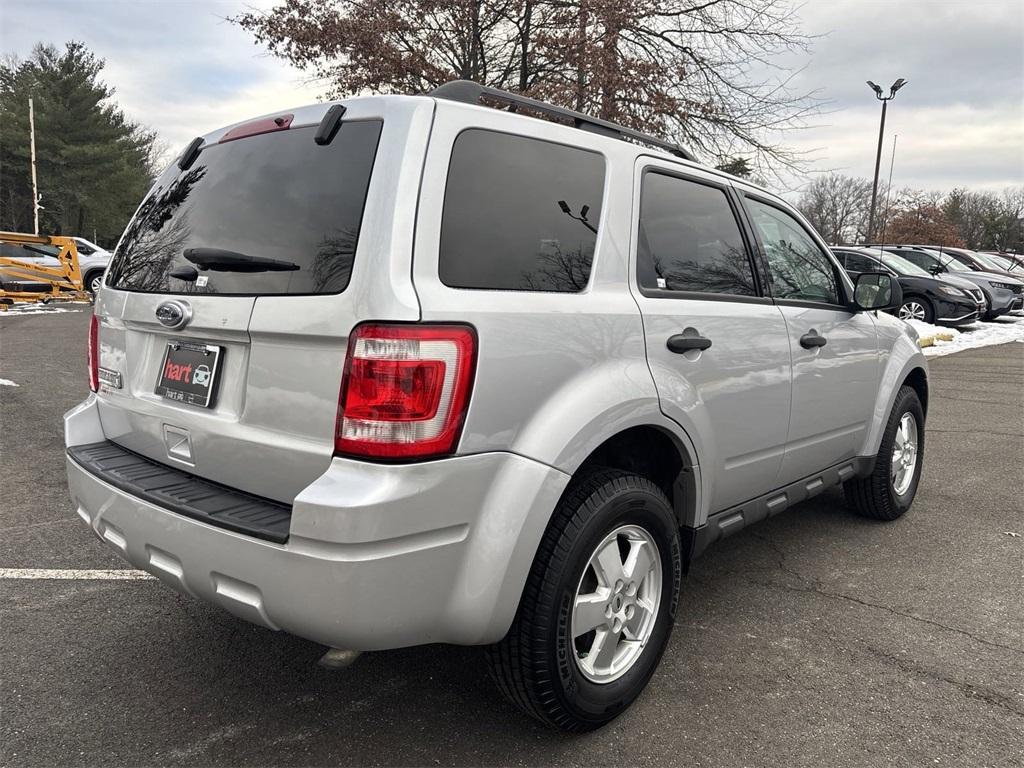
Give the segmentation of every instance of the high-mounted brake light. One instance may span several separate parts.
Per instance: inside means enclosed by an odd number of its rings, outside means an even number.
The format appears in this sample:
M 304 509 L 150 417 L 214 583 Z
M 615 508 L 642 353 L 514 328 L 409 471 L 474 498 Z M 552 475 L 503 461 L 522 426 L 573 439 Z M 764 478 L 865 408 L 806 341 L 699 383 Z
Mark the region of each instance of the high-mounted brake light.
M 460 325 L 368 324 L 356 327 L 350 338 L 336 424 L 335 449 L 337 453 L 353 456 L 395 460 L 432 457 L 453 452 L 459 439 L 469 401 L 476 356 L 476 336 L 472 328 Z
M 294 118 L 294 114 L 286 114 L 281 116 L 260 119 L 239 125 L 227 132 L 220 138 L 218 143 L 223 143 L 261 134 L 289 129 Z
M 89 386 L 92 392 L 97 392 L 99 388 L 99 354 L 98 341 L 99 319 L 97 315 L 93 314 L 90 322 L 87 346 Z

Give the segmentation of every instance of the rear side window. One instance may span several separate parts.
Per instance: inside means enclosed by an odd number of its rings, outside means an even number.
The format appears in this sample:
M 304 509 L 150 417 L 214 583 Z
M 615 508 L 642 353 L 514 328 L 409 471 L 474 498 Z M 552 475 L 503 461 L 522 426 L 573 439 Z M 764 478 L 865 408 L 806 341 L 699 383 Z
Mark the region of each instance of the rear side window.
M 847 252 L 842 252 L 845 259 L 845 265 L 846 269 L 857 272 L 866 272 L 877 271 L 880 269 L 879 265 L 864 255 Z
M 601 210 L 605 170 L 603 157 L 596 153 L 540 140 L 478 129 L 464 130 L 455 141 L 448 175 L 441 226 L 439 266 L 440 281 L 453 288 L 569 292 L 583 291 L 589 280 Z
M 720 188 L 659 173 L 647 173 L 643 178 L 638 247 L 638 276 L 641 288 L 756 296 L 757 290 L 751 265 L 736 217 L 725 192 Z
M 168 293 L 210 293 L 232 295 L 317 294 L 342 292 L 349 283 L 370 176 L 382 125 L 380 121 L 344 122 L 330 145 L 320 146 L 314 142 L 315 126 L 277 131 L 205 147 L 191 167 L 182 172 L 175 163 L 163 174 L 127 228 L 116 251 L 107 280 L 111 287 L 130 291 Z M 187 274 L 195 268 L 198 280 L 183 279 L 170 273 Z

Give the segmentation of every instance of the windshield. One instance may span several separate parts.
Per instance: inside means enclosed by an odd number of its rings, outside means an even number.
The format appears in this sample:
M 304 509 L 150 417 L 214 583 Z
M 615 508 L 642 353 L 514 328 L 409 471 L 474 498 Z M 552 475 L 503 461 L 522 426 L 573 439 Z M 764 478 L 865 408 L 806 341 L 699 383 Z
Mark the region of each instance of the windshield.
M 969 272 L 973 270 L 959 262 L 951 253 L 935 251 L 927 251 L 928 254 L 934 258 L 949 271 L 954 272 Z
M 985 254 L 988 259 L 998 265 L 1000 265 L 1000 269 L 1007 271 L 1024 272 L 1024 266 L 1008 258 L 999 255 Z
M 320 146 L 314 142 L 315 127 L 283 130 L 207 146 L 189 168 L 183 171 L 175 163 L 163 173 L 127 228 L 114 256 L 107 284 L 117 289 L 154 293 L 210 293 L 234 295 L 307 294 L 339 293 L 348 286 L 371 172 L 382 125 L 380 121 L 344 122 L 330 145 Z M 197 263 L 185 254 L 211 251 L 240 253 L 254 261 L 290 263 L 292 269 L 254 269 L 250 263 Z
M 883 264 L 897 273 L 901 275 L 931 277 L 932 275 L 926 270 L 898 255 L 890 253 L 883 253 L 878 256 Z
M 997 271 L 1003 271 L 1007 268 L 998 263 L 991 255 L 975 252 L 974 257 L 985 266 L 991 269 L 995 269 Z

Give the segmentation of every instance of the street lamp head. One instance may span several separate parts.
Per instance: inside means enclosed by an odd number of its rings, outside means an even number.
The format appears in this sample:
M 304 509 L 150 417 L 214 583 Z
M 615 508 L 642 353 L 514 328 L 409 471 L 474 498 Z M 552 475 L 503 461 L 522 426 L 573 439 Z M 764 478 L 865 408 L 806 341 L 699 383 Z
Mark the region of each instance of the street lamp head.
M 881 87 L 870 80 L 866 82 L 872 89 L 875 93 L 877 98 L 883 98 L 883 92 Z
M 562 200 L 558 200 L 558 205 L 562 212 L 566 214 L 570 214 L 571 210 L 566 201 Z
M 890 97 L 891 98 L 895 96 L 896 92 L 905 85 L 907 81 L 903 78 L 900 78 L 891 86 Z

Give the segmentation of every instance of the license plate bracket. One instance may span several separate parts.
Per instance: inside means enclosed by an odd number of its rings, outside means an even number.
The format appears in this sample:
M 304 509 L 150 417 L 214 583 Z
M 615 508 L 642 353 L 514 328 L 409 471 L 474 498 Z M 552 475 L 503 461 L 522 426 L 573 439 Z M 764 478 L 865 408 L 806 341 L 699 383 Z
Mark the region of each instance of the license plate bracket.
M 196 407 L 209 408 L 214 402 L 223 348 L 219 346 L 184 340 L 169 340 L 167 344 L 158 376 L 155 393 L 169 400 Z

